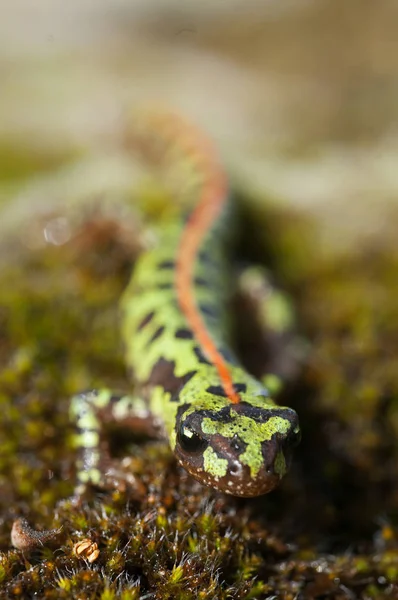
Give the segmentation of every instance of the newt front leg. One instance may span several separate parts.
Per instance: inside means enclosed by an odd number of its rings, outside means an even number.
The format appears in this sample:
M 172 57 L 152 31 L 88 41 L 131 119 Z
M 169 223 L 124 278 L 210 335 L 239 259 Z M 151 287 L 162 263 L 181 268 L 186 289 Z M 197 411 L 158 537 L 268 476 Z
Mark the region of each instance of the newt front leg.
M 116 394 L 106 389 L 93 390 L 79 394 L 73 397 L 70 408 L 71 418 L 76 425 L 76 432 L 74 440 L 78 455 L 76 461 L 76 471 L 77 485 L 75 491 L 76 495 L 82 495 L 88 486 L 107 488 L 125 487 L 125 482 L 122 477 L 114 467 L 111 459 L 105 430 L 107 424 L 115 423 L 123 427 L 129 427 L 132 431 L 144 433 L 150 437 L 158 436 L 162 428 L 160 424 L 149 410 L 148 406 L 141 398 L 124 394 Z

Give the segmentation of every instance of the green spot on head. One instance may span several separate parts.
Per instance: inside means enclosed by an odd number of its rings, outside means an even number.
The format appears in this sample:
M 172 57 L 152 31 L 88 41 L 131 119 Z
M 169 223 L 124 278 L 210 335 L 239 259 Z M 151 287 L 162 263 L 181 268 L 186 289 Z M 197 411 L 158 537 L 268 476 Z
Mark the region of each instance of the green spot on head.
M 227 474 L 228 462 L 226 459 L 219 458 L 212 448 L 210 446 L 206 448 L 203 454 L 204 462 L 204 468 L 205 472 L 210 474 L 215 477 L 220 478 Z
M 214 435 L 218 434 L 225 438 L 230 439 L 236 436 L 246 444 L 246 448 L 239 458 L 240 462 L 250 468 L 250 473 L 252 478 L 256 478 L 264 464 L 264 458 L 262 452 L 262 443 L 266 441 L 270 441 L 275 434 L 285 435 L 290 429 L 290 421 L 280 416 L 272 416 L 264 423 L 260 423 L 250 417 L 238 413 L 231 409 L 232 420 L 224 423 L 208 418 L 204 418 L 202 424 L 202 431 L 206 434 Z M 277 458 L 278 462 L 277 468 L 279 472 L 286 469 L 286 464 L 282 465 L 283 454 L 279 453 L 282 457 Z M 210 448 L 205 451 L 208 452 Z
M 271 439 L 275 433 L 286 434 L 290 427 L 290 421 L 279 416 L 272 416 L 264 423 L 260 423 L 250 417 L 243 415 L 231 410 L 232 421 L 224 423 L 208 418 L 204 418 L 202 424 L 202 429 L 205 434 L 218 434 L 230 439 L 239 434 L 240 439 L 249 445 L 255 441 L 262 442 Z
M 261 450 L 261 444 L 254 442 L 248 446 L 246 450 L 241 454 L 240 459 L 241 463 L 248 466 L 250 470 L 251 477 L 255 478 L 261 469 L 263 465 L 263 458 Z

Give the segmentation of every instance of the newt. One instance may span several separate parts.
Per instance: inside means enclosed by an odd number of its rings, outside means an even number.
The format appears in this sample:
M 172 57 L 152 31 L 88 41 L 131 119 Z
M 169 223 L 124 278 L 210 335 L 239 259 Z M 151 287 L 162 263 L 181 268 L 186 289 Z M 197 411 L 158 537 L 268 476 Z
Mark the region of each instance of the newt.
M 71 404 L 71 414 L 77 426 L 76 441 L 78 448 L 77 473 L 79 492 L 91 485 L 99 486 L 103 483 L 105 461 L 101 434 L 104 423 L 116 422 L 166 437 L 179 464 L 202 484 L 231 495 L 249 497 L 267 493 L 276 487 L 288 469 L 292 452 L 300 437 L 298 417 L 294 409 L 275 404 L 273 388 L 282 383 L 277 375 L 271 373 L 261 382 L 244 368 L 233 349 L 229 319 L 230 302 L 237 280 L 233 268 L 233 233 L 238 225 L 234 203 L 225 173 L 212 144 L 205 135 L 179 117 L 171 115 L 152 115 L 149 120 L 150 136 L 159 137 L 161 147 L 172 157 L 176 155 L 190 166 L 197 178 L 197 200 L 187 214 L 174 215 L 158 228 L 156 245 L 139 255 L 130 281 L 121 300 L 122 326 L 126 365 L 134 374 L 134 395 L 116 394 L 109 390 L 95 390 L 75 396 Z M 253 280 L 258 282 L 258 271 Z

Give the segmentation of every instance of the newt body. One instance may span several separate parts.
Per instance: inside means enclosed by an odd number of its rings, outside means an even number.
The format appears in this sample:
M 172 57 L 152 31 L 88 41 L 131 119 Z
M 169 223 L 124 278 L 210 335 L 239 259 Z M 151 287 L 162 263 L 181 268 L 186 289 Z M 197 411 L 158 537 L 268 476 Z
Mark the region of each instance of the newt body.
M 233 233 L 236 226 L 233 207 L 224 173 L 209 142 L 191 127 L 175 117 L 157 117 L 154 124 L 172 145 L 177 144 L 182 155 L 193 163 L 201 177 L 200 193 L 196 204 L 186 219 L 182 215 L 163 225 L 155 247 L 143 253 L 136 264 L 131 281 L 122 298 L 123 330 L 127 365 L 133 370 L 138 396 L 117 397 L 106 391 L 89 393 L 75 397 L 71 408 L 78 424 L 81 455 L 77 466 L 80 484 L 101 483 L 101 459 L 99 439 L 102 420 L 129 421 L 133 424 L 151 422 L 152 429 L 166 436 L 179 463 L 201 483 L 236 496 L 254 496 L 268 492 L 276 486 L 287 470 L 291 451 L 300 436 L 297 416 L 294 410 L 276 405 L 268 388 L 245 370 L 231 349 L 231 338 L 228 316 L 229 302 L 233 289 L 232 257 Z

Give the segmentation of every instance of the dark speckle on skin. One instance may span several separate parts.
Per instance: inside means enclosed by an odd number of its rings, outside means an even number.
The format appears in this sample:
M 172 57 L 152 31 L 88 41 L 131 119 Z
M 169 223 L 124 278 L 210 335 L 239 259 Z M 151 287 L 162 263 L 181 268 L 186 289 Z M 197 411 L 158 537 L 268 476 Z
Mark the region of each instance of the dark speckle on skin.
M 218 318 L 219 316 L 219 312 L 218 308 L 209 304 L 204 303 L 200 303 L 199 305 L 199 309 L 201 313 L 208 317 Z
M 217 386 L 209 386 L 206 391 L 211 394 L 213 394 L 217 396 L 227 397 L 227 395 L 224 389 L 221 385 Z M 239 384 L 234 384 L 234 388 L 237 393 L 242 393 L 246 392 L 247 387 L 246 384 L 238 383 Z
M 203 353 L 202 349 L 198 346 L 195 346 L 194 348 L 194 352 L 198 360 L 201 364 L 205 364 L 210 365 L 211 363 L 211 362 L 207 360 Z
M 247 385 L 244 383 L 235 383 L 234 386 L 235 391 L 238 393 L 245 393 L 247 389 Z
M 138 326 L 138 331 L 141 331 L 146 325 L 150 323 L 154 316 L 155 312 L 153 311 L 152 311 L 146 315 L 142 320 Z
M 175 361 L 168 361 L 164 358 L 160 358 L 153 368 L 149 377 L 149 380 L 152 385 L 158 385 L 171 394 L 171 401 L 178 401 L 178 394 L 184 385 L 192 378 L 196 371 L 188 372 L 182 377 L 177 377 L 175 374 Z
M 163 270 L 171 270 L 175 268 L 175 262 L 172 260 L 164 260 L 158 264 L 158 269 Z
M 198 259 L 203 265 L 218 268 L 218 266 L 217 262 L 213 260 L 213 259 L 207 251 L 203 250 L 201 251 L 200 251 L 198 255 Z
M 157 285 L 157 288 L 160 290 L 170 290 L 174 288 L 174 283 L 172 282 L 162 282 Z
M 160 326 L 154 333 L 148 342 L 148 345 L 150 345 L 160 337 L 163 333 L 165 329 L 165 326 Z
M 218 396 L 227 397 L 227 395 L 224 389 L 221 385 L 217 385 L 219 386 L 210 386 L 205 390 L 209 393 Z
M 189 340 L 193 339 L 194 336 L 192 331 L 188 329 L 184 328 L 179 328 L 175 333 L 175 337 L 178 339 L 184 339 Z
M 210 287 L 210 282 L 204 278 L 202 277 L 197 276 L 194 280 L 194 285 L 198 287 L 202 287 L 206 288 Z

